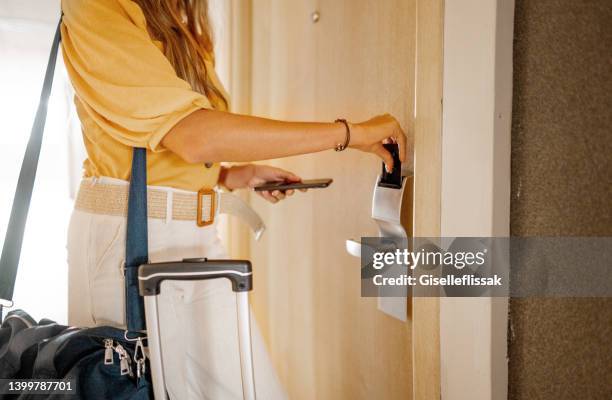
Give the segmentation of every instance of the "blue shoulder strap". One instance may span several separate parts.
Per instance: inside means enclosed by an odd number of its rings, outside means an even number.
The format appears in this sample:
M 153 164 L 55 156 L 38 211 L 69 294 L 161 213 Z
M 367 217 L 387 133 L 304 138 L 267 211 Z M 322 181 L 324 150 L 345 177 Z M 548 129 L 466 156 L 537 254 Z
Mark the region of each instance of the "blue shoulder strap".
M 125 278 L 126 302 L 126 319 L 128 331 L 140 331 L 146 328 L 145 324 L 144 305 L 143 298 L 139 295 L 138 276 L 138 266 L 148 263 L 148 234 L 146 170 L 146 148 L 134 148 L 133 153 L 132 168 L 130 181 L 128 205 L 126 245 Z
M 22 164 L 0 260 L 0 320 L 2 316 L 2 304 L 11 306 L 25 229 L 41 148 L 47 113 L 47 107 L 52 85 L 59 46 L 61 38 L 61 18 L 54 37 L 39 104 Z M 126 316 L 129 331 L 145 330 L 145 323 L 143 299 L 139 296 L 137 272 L 140 265 L 148 262 L 147 198 L 146 175 L 146 149 L 134 148 L 133 155 L 128 207 L 126 246 L 125 284 L 126 290 Z

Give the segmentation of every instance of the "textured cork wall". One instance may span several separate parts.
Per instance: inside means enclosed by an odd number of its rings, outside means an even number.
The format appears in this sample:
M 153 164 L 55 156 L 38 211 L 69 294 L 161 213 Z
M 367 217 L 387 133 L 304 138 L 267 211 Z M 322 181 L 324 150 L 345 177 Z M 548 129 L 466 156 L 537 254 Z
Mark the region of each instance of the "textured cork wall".
M 521 236 L 547 235 L 588 236 L 612 236 L 612 0 L 516 0 L 514 58 L 514 96 L 513 105 L 511 234 Z M 509 399 L 612 399 L 612 299 L 514 299 L 510 301 L 509 346 Z

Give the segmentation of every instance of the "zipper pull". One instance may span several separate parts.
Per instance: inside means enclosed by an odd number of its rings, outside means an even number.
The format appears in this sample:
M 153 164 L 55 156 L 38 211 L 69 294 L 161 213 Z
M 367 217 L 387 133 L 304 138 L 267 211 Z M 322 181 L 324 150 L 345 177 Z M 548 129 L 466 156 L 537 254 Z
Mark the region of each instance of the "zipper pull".
M 128 354 L 124 348 L 119 344 L 118 343 L 114 350 L 119 354 L 120 366 L 121 376 L 129 374 L 131 376 L 132 376 L 132 372 L 130 366 L 130 359 Z
M 113 352 L 113 340 L 111 339 L 104 339 L 105 350 L 104 355 L 104 364 L 107 365 L 111 365 L 114 363 Z
M 127 358 L 121 357 L 119 361 L 119 365 L 121 368 L 121 375 L 132 375 L 132 371 L 130 370 L 130 366 L 129 362 Z
M 127 374 L 132 375 L 131 371 L 129 367 L 129 362 L 127 357 L 122 357 L 121 359 L 120 357 L 120 362 L 121 374 L 122 376 Z

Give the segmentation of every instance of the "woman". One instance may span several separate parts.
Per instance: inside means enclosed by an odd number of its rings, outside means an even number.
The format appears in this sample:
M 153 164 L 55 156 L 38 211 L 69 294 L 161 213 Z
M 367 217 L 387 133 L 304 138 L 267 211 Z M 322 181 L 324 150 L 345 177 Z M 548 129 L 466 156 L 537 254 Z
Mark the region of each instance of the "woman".
M 111 324 L 124 327 L 122 265 L 124 257 L 126 196 L 133 147 L 147 147 L 149 192 L 154 200 L 149 203 L 149 253 L 152 262 L 194 257 L 225 257 L 214 224 L 199 228 L 186 209 L 194 210 L 197 190 L 220 186 L 230 190 L 252 187 L 263 182 L 278 180 L 299 181 L 300 177 L 288 171 L 261 165 L 220 166 L 219 162 L 247 162 L 349 147 L 376 154 L 392 169 L 393 159 L 381 144 L 396 140 L 400 146 L 400 160 L 405 158 L 406 138 L 396 120 L 387 114 L 361 123 L 329 122 L 313 123 L 279 121 L 228 113 L 228 99 L 214 71 L 213 45 L 210 34 L 206 0 L 63 0 L 62 46 L 65 63 L 76 93 L 75 101 L 89 158 L 84 163 L 84 177 L 71 221 L 68 246 L 70 323 L 77 325 Z M 162 292 L 161 309 L 163 352 L 168 389 L 172 399 L 241 399 L 241 390 L 235 320 L 235 300 L 225 281 L 218 280 L 195 284 L 171 285 Z M 262 399 L 286 398 L 255 325 L 253 339 L 257 394 Z M 273 191 L 259 194 L 274 203 L 293 193 Z

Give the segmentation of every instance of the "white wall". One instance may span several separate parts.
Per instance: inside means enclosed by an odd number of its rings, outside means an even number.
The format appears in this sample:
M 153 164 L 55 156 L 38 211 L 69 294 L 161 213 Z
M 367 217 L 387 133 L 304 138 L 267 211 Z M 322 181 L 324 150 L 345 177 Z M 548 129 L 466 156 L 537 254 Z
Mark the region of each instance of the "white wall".
M 82 153 L 78 131 L 74 132 L 74 116 L 71 111 L 72 95 L 60 57 L 49 108 L 49 115 L 31 210 L 30 211 L 14 299 L 16 308 L 24 309 L 37 319 L 44 317 L 65 323 L 67 319 L 67 271 L 65 246 L 69 216 L 72 206 L 70 182 L 79 175 Z M 0 4 L 0 107 L 2 114 L 0 126 L 0 233 L 4 236 L 12 202 L 14 189 L 37 105 L 49 51 L 59 15 L 59 2 L 45 0 L 29 1 L 3 0 Z M 79 141 L 74 141 L 75 133 Z
M 2 0 L 0 3 L 0 18 L 21 18 L 46 23 L 55 23 L 60 15 L 60 0 Z

